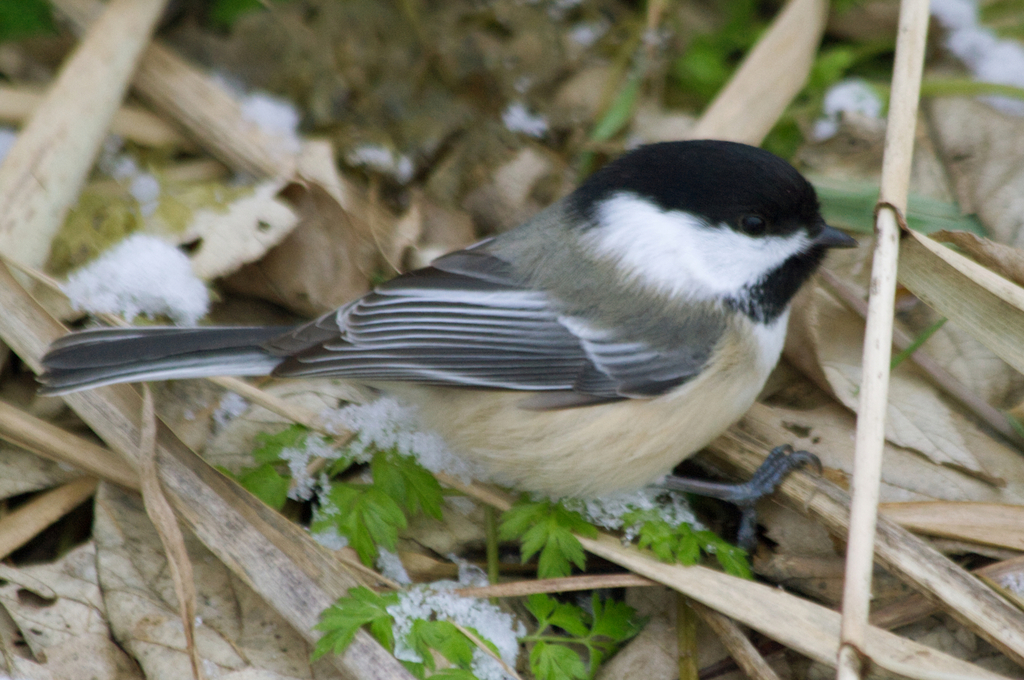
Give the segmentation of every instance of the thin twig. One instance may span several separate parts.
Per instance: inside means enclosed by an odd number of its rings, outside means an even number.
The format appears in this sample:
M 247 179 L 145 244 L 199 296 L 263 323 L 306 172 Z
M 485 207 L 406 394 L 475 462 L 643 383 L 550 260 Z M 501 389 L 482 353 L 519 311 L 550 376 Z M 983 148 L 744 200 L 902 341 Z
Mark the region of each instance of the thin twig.
M 630 573 L 591 575 L 544 579 L 532 579 L 479 587 L 457 589 L 455 592 L 466 597 L 493 598 L 518 597 L 541 593 L 553 593 L 610 588 L 655 586 L 660 584 L 647 578 Z
M 748 678 L 752 680 L 779 680 L 778 676 L 740 628 L 732 619 L 696 601 L 690 601 L 690 606 L 705 623 L 714 631 L 729 653 L 732 658 Z
M 206 680 L 206 675 L 196 646 L 195 635 L 195 624 L 197 613 L 197 595 L 192 567 L 178 522 L 173 509 L 164 494 L 157 469 L 157 424 L 152 393 L 147 384 L 143 386 L 143 399 L 139 448 L 140 476 L 143 501 L 146 512 L 154 526 L 164 549 L 182 621 L 186 646 L 195 680 Z
M 918 104 L 929 18 L 929 0 L 902 0 L 883 163 L 880 197 L 876 218 L 876 237 L 865 334 L 862 379 L 858 415 L 851 510 L 842 611 L 841 646 L 838 656 L 837 677 L 846 680 L 861 677 L 865 670 L 862 663 L 866 645 L 882 455 L 884 447 L 900 228 L 907 203 Z

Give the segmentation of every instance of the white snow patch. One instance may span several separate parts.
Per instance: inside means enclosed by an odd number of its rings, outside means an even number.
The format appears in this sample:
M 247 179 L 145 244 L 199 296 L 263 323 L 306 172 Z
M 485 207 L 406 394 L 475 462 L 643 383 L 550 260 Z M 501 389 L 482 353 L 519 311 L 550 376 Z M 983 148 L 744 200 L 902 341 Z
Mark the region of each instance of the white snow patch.
M 855 113 L 871 119 L 879 119 L 882 111 L 882 102 L 876 91 L 864 79 L 852 78 L 834 84 L 826 93 L 823 104 L 823 117 L 816 121 L 813 130 L 814 140 L 821 141 L 834 137 L 839 130 L 842 114 Z
M 96 314 L 101 313 L 120 314 L 130 321 L 140 314 L 152 318 L 164 314 L 179 325 L 193 325 L 208 312 L 210 296 L 204 283 L 193 274 L 188 257 L 175 247 L 155 237 L 138 234 L 127 238 L 91 262 L 70 274 L 62 288 L 74 309 Z
M 543 137 L 549 129 L 549 124 L 544 117 L 530 112 L 522 102 L 512 102 L 505 110 L 502 115 L 502 120 L 506 128 L 513 132 L 519 132 L 537 138 Z
M 993 31 L 978 24 L 978 12 L 976 3 L 969 0 L 932 0 L 931 13 L 947 31 L 945 47 L 966 65 L 978 81 L 1024 87 L 1024 45 L 1015 40 L 999 38 Z M 993 96 L 982 99 L 1005 113 L 1024 116 L 1024 100 Z
M 422 658 L 405 641 L 415 620 L 437 618 L 451 621 L 463 626 L 475 629 L 481 636 L 495 645 L 503 661 L 511 667 L 515 667 L 519 651 L 518 639 L 526 634 L 525 626 L 511 615 L 484 600 L 460 596 L 450 591 L 460 586 L 456 581 L 440 581 L 432 584 L 415 586 L 400 594 L 398 603 L 387 608 L 388 613 L 395 619 L 394 630 L 396 643 L 395 656 L 400 660 L 422 662 Z M 495 659 L 477 649 L 474 653 L 472 671 L 481 680 L 505 680 L 509 677 Z
M 630 512 L 641 511 L 656 511 L 660 519 L 674 526 L 684 523 L 688 524 L 695 530 L 701 530 L 705 528 L 696 518 L 684 496 L 655 487 L 646 487 L 635 491 L 618 493 L 596 498 L 582 499 L 568 497 L 561 499 L 562 504 L 568 509 L 581 513 L 586 519 L 592 523 L 610 530 L 625 529 L 625 539 L 632 540 L 639 527 L 625 525 L 624 516 Z
M 385 577 L 400 584 L 407 585 L 412 583 L 412 582 L 398 554 L 383 548 L 378 547 L 378 556 L 376 561 L 376 565 L 380 573 Z
M 382 450 L 394 449 L 398 454 L 413 457 L 425 468 L 432 472 L 444 472 L 466 481 L 483 478 L 482 471 L 451 452 L 441 437 L 435 433 L 420 431 L 414 407 L 402 405 L 386 396 L 369 403 L 349 405 L 341 409 L 324 411 L 320 416 L 328 431 L 336 433 L 347 430 L 357 433 L 349 445 L 350 450 L 359 458 L 369 459 L 374 448 Z
M 249 402 L 238 394 L 233 392 L 226 392 L 219 402 L 217 407 L 212 416 L 215 432 L 222 431 L 231 421 L 245 413 L 249 406 Z
M 401 184 L 406 184 L 411 180 L 414 174 L 414 167 L 411 159 L 380 145 L 370 144 L 364 144 L 357 147 L 346 155 L 346 161 L 353 166 L 365 167 L 373 171 L 392 176 L 397 181 Z
M 341 458 L 344 452 L 316 434 L 310 434 L 305 440 L 301 447 L 287 447 L 282 450 L 279 457 L 288 464 L 290 474 L 292 478 L 292 485 L 288 492 L 288 497 L 294 500 L 306 501 L 310 499 L 317 493 L 318 489 L 329 488 L 329 482 L 324 474 L 317 479 L 308 473 L 307 468 L 313 460 L 320 459 L 331 461 Z
M 159 206 L 159 199 L 161 192 L 161 186 L 156 177 L 149 173 L 141 173 L 132 178 L 129 190 L 131 194 L 139 204 L 141 213 L 145 217 L 151 216 Z
M 4 127 L 0 127 L 0 161 L 1 163 L 13 146 L 17 138 L 18 132 L 12 128 Z
M 607 31 L 609 27 L 608 23 L 604 21 L 591 21 L 577 24 L 570 28 L 569 33 L 569 38 L 575 43 L 585 48 L 590 47 L 603 37 Z
M 311 537 L 320 544 L 331 550 L 340 550 L 348 546 L 348 538 L 340 534 L 335 526 L 329 526 L 322 530 L 311 534 Z
M 257 91 L 246 95 L 240 101 L 242 118 L 256 124 L 264 133 L 281 139 L 285 144 L 286 150 L 296 154 L 301 148 L 301 142 L 298 132 L 300 116 L 296 108 L 292 103 L 264 92 Z

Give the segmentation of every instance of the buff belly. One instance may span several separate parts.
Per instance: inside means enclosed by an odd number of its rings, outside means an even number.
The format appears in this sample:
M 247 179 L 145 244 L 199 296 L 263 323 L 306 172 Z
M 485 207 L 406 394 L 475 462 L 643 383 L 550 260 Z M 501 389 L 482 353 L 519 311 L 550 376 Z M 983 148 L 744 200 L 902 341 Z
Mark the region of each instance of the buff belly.
M 560 496 L 591 497 L 640 488 L 668 472 L 682 460 L 704 447 L 749 409 L 778 358 L 777 351 L 768 356 L 750 345 L 720 347 L 714 370 L 705 372 L 673 391 L 654 399 L 634 399 L 582 407 L 542 411 L 519 408 L 525 397 L 523 392 L 392 386 L 385 390 L 418 407 L 421 424 L 443 436 L 452 450 L 482 468 L 492 481 L 522 490 Z

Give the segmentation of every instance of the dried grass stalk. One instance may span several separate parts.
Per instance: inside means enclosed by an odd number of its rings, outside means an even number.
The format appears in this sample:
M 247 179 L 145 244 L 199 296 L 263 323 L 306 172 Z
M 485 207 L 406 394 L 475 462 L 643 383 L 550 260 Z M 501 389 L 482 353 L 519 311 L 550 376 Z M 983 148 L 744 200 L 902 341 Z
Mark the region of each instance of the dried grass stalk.
M 823 34 L 828 11 L 828 0 L 791 0 L 777 17 L 724 88 L 719 92 L 690 133 L 691 138 L 723 139 L 758 145 L 774 126 L 788 105 L 804 86 L 809 75 Z
M 42 531 L 92 496 L 97 486 L 97 479 L 93 477 L 84 477 L 47 492 L 37 497 L 0 519 L 0 559 L 4 559 L 17 549 L 23 546 Z
M 6 257 L 39 269 L 46 260 L 52 239 L 61 225 L 69 207 L 74 203 L 123 97 L 136 64 L 163 9 L 164 0 L 112 0 L 63 68 L 42 103 L 22 130 L 0 168 L 0 250 Z
M 110 132 L 140 145 L 152 147 L 181 147 L 188 148 L 192 146 L 179 132 L 155 115 L 141 108 L 122 105 L 115 113 L 111 121 Z M 0 121 L 20 125 L 30 118 L 45 98 L 42 93 L 22 87 L 0 86 Z
M 842 612 L 842 640 L 837 677 L 849 679 L 860 677 L 864 672 L 862 656 L 866 651 L 874 550 L 890 368 L 900 225 L 907 202 L 920 88 L 929 20 L 929 0 L 902 0 L 883 163 L 879 209 L 876 216 L 876 235 L 865 336 L 861 389 L 858 411 L 850 525 L 848 538 Z
M 208 151 L 234 169 L 258 177 L 290 177 L 295 169 L 295 150 L 289 148 L 286 141 L 261 131 L 256 124 L 244 118 L 237 100 L 211 78 L 191 66 L 167 48 L 155 43 L 149 46 L 139 63 L 139 67 L 132 84 L 136 91 L 166 117 L 172 120 Z M 97 0 L 54 0 L 53 5 L 81 31 L 87 27 L 101 5 Z
M 939 604 L 943 609 L 1018 663 L 1024 662 L 1024 613 L 996 594 L 959 566 L 895 523 L 882 517 L 878 519 L 874 546 L 875 558 L 887 569 Z M 763 460 L 766 441 L 784 441 L 792 435 L 777 425 L 770 408 L 755 404 L 742 421 L 708 447 L 716 459 L 736 468 L 739 476 L 749 476 Z M 849 495 L 835 485 L 803 473 L 794 473 L 779 486 L 780 495 L 796 510 L 813 517 L 834 534 L 843 536 L 850 522 Z
M 317 623 L 319 613 L 357 583 L 324 547 L 317 545 L 308 534 L 219 473 L 185 446 L 164 424 L 157 422 L 157 465 L 162 485 L 178 516 L 215 555 L 280 613 L 310 643 L 319 636 L 311 627 Z M 138 393 L 126 384 L 67 395 L 64 399 L 101 438 L 129 464 L 136 468 L 142 403 Z M 35 372 L 40 370 L 39 360 L 49 344 L 67 331 L 25 292 L 5 267 L 0 269 L 0 336 Z M 366 632 L 359 633 L 343 657 L 331 656 L 330 661 L 345 674 L 354 678 L 412 678 L 399 663 Z

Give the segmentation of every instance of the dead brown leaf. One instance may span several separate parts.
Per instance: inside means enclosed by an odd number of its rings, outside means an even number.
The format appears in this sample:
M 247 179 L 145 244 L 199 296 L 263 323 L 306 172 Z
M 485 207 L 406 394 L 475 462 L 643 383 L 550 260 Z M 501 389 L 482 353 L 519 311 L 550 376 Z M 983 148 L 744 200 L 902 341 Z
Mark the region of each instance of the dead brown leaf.
M 970 99 L 944 97 L 933 99 L 928 106 L 931 121 L 946 168 L 952 179 L 961 209 L 966 213 L 976 213 L 997 242 L 1024 247 L 1024 165 L 1020 162 L 1024 154 L 1024 119 L 1004 114 L 983 103 Z
M 149 679 L 179 680 L 191 674 L 174 592 L 159 538 L 148 519 L 139 497 L 104 484 L 98 496 L 94 530 L 99 581 L 114 637 L 138 662 Z M 261 678 L 284 679 L 332 678 L 340 676 L 330 667 L 318 665 L 314 671 L 309 664 L 309 648 L 303 638 L 189 534 L 185 541 L 195 570 L 195 581 L 199 592 L 196 634 L 196 645 L 208 675 L 213 677 L 248 671 Z
M 1024 250 L 993 241 L 968 232 L 959 231 L 953 232 L 943 230 L 930 235 L 934 240 L 955 245 L 980 264 L 989 268 L 1020 285 L 1024 286 Z
M 131 680 L 144 677 L 129 657 L 111 638 L 103 595 L 97 582 L 95 545 L 88 543 L 73 550 L 55 563 L 17 568 L 0 563 L 0 604 L 13 618 L 38 665 L 34 669 L 29 661 L 14 674 L 19 677 L 50 677 L 59 679 L 90 678 L 97 680 Z
M 282 192 L 294 205 L 299 215 L 299 223 L 285 240 L 270 251 L 259 261 L 245 266 L 224 281 L 226 287 L 235 292 L 267 299 L 305 316 L 315 316 L 335 308 L 367 292 L 378 262 L 378 248 L 366 221 L 344 209 L 333 195 L 316 182 L 291 183 Z

